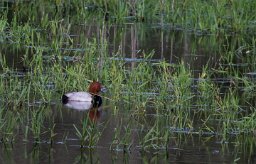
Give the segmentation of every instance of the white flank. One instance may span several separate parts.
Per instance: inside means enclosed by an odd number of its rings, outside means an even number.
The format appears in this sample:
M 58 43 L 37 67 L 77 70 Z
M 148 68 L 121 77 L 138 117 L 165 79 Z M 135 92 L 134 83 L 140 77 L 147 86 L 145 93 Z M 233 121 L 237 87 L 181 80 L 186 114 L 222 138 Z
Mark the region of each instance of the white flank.
M 92 95 L 90 93 L 86 92 L 72 92 L 64 94 L 68 97 L 68 101 L 74 101 L 87 102 L 91 102 L 92 100 Z

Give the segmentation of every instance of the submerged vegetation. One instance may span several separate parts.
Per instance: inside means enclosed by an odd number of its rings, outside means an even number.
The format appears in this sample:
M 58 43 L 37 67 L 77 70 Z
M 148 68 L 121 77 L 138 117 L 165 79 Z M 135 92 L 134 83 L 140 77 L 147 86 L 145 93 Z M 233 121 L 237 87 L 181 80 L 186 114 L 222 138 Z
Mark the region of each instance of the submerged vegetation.
M 241 1 L 237 0 L 205 1 L 192 0 L 126 1 L 83 1 L 79 0 L 69 1 L 34 1 L 28 2 L 20 0 L 14 3 L 6 1 L 0 2 L 0 74 L 0 134 L 1 142 L 5 144 L 13 144 L 17 139 L 17 134 L 23 134 L 23 140 L 39 144 L 45 140 L 52 145 L 59 134 L 55 132 L 57 124 L 52 117 L 56 115 L 52 110 L 52 106 L 58 107 L 57 114 L 61 115 L 60 97 L 65 91 L 78 90 L 86 90 L 89 80 L 99 80 L 107 87 L 108 91 L 103 97 L 106 108 L 113 118 L 116 124 L 112 130 L 113 134 L 112 141 L 108 141 L 110 150 L 127 152 L 131 151 L 132 145 L 142 151 L 168 151 L 173 137 L 180 142 L 186 137 L 198 136 L 216 137 L 220 139 L 222 144 L 228 142 L 236 135 L 237 150 L 241 147 L 240 139 L 247 136 L 255 137 L 256 132 L 255 87 L 256 44 L 255 39 L 256 16 L 253 12 L 256 8 L 256 1 L 249 0 Z M 85 113 L 81 118 L 79 126 L 72 123 L 73 132 L 79 139 L 80 148 L 92 148 L 96 147 L 110 121 L 105 121 L 99 125 L 95 122 L 91 122 Z M 152 30 L 160 31 L 162 51 L 164 42 L 174 50 L 174 42 L 184 42 L 185 55 L 171 53 L 167 59 L 163 52 L 152 49 L 144 49 L 138 50 L 138 40 L 142 40 L 148 37 L 143 24 L 152 24 Z M 202 51 L 206 62 L 201 63 L 192 62 L 192 58 L 199 58 Z M 188 33 L 194 33 L 195 41 L 187 41 Z M 182 31 L 181 40 L 172 31 Z M 63 144 L 67 139 L 67 134 L 63 133 Z M 130 48 L 130 54 L 126 54 L 127 43 Z M 130 35 L 129 43 L 126 42 L 126 36 Z M 249 154 L 253 156 L 254 146 Z M 246 142 L 247 146 L 256 143 Z M 120 24 L 121 28 L 116 28 L 116 24 Z M 114 35 L 112 40 L 108 35 Z M 241 158 L 237 155 L 235 161 Z

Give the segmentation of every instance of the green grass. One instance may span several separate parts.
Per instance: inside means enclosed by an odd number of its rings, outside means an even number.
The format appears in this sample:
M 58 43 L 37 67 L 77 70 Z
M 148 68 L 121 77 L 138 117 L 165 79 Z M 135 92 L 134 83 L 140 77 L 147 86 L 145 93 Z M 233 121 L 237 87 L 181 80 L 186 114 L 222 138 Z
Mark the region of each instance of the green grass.
M 44 29 L 48 26 L 48 22 L 52 20 L 56 20 L 60 23 L 63 18 L 74 24 L 87 22 L 87 20 L 92 20 L 97 22 L 101 22 L 107 19 L 112 22 L 134 22 L 134 21 L 154 23 L 159 23 L 163 25 L 170 25 L 174 27 L 180 27 L 198 32 L 202 34 L 206 33 L 217 33 L 221 32 L 228 33 L 246 33 L 248 32 L 253 33 L 255 30 L 255 14 L 253 14 L 256 4 L 256 2 L 250 0 L 246 0 L 242 2 L 238 0 L 231 1 L 227 0 L 222 0 L 217 2 L 209 1 L 188 0 L 176 1 L 172 0 L 168 1 L 161 0 L 157 1 L 148 0 L 128 1 L 119 1 L 113 0 L 109 1 L 101 0 L 95 1 L 87 0 L 85 1 L 78 0 L 74 1 L 40 1 L 37 3 L 25 3 L 27 2 L 14 3 L 11 7 L 16 11 L 15 18 L 23 21 L 21 22 L 34 22 L 41 25 Z M 69 19 L 69 15 L 75 15 L 73 19 Z
M 75 129 L 77 137 L 80 139 L 80 144 L 81 148 L 86 147 L 87 147 L 91 148 L 96 147 L 98 141 L 101 136 L 101 132 L 98 129 L 98 128 L 95 123 L 91 121 L 87 116 L 82 122 L 82 127 L 80 131 L 76 125 L 73 125 Z

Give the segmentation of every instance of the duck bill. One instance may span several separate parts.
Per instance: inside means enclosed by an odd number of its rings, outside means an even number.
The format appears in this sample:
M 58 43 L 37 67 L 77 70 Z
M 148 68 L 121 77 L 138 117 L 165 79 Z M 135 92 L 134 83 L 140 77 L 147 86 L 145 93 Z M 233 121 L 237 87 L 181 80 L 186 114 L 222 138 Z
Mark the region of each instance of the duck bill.
M 100 91 L 104 93 L 107 91 L 107 87 L 106 89 L 104 86 L 102 86 Z

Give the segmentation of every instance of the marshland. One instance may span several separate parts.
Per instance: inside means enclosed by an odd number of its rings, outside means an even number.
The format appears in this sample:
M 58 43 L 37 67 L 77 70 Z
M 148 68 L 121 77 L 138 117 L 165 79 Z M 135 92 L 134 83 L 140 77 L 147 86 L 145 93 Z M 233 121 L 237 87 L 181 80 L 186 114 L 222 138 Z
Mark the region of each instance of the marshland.
M 256 0 L 221 0 L 217 1 L 185 0 L 176 1 L 172 0 L 131 0 L 125 1 L 107 0 L 51 0 L 1 0 L 0 6 L 0 161 L 7 163 L 175 163 L 256 163 L 256 35 Z M 68 107 L 62 104 L 61 98 L 64 93 L 71 91 L 87 91 L 89 83 L 96 80 L 101 82 L 107 90 L 101 94 L 104 103 L 92 113 L 91 109 Z

